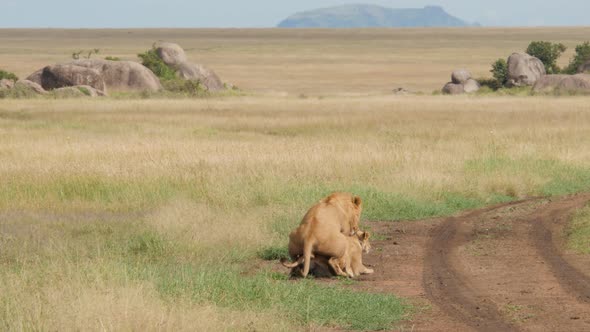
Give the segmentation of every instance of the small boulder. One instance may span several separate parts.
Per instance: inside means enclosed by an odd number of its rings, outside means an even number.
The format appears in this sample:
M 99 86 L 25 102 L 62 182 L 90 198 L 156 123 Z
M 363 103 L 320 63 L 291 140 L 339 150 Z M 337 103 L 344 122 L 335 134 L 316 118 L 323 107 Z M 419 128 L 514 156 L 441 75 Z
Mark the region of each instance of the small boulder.
M 465 93 L 464 86 L 461 84 L 457 84 L 450 82 L 443 87 L 442 91 L 444 94 L 448 94 L 453 95 L 461 94 Z
M 207 90 L 212 91 L 218 91 L 224 89 L 224 86 L 217 74 L 211 70 L 201 65 L 187 62 L 186 62 L 179 65 L 177 69 L 179 77 L 186 80 L 198 80 L 205 86 Z
M 15 83 L 15 87 L 24 88 L 28 89 L 38 94 L 45 94 L 47 93 L 40 84 L 37 83 L 29 80 L 20 80 Z
M 161 42 L 156 45 L 156 51 L 157 55 L 161 58 L 163 62 L 170 66 L 175 67 L 187 61 L 186 53 L 178 44 L 167 42 Z
M 465 84 L 468 80 L 472 78 L 471 74 L 468 70 L 464 69 L 460 69 L 453 71 L 451 78 L 452 78 L 452 83 L 457 84 Z
M 545 68 L 542 62 L 537 58 L 525 53 L 513 53 L 508 59 L 507 63 L 508 65 L 508 80 L 507 84 L 509 87 L 516 86 L 533 86 L 537 80 L 546 74 Z
M 10 89 L 14 87 L 15 83 L 14 81 L 7 79 L 1 79 L 0 82 L 0 89 Z
M 468 79 L 463 85 L 463 86 L 465 93 L 472 93 L 476 92 L 480 89 L 480 85 L 476 80 L 472 79 Z
M 51 90 L 64 87 L 68 87 L 80 85 L 87 85 L 99 90 L 104 91 L 106 90 L 106 85 L 101 75 L 97 70 L 73 64 L 57 64 L 59 65 L 48 66 L 44 68 L 41 77 L 42 86 L 46 90 Z

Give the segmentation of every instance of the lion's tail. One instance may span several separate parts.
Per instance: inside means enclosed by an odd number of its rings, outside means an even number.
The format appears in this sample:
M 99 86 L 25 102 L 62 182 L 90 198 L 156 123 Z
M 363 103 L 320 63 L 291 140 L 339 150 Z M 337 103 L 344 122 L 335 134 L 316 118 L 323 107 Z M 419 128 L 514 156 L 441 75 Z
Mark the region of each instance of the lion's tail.
M 311 240 L 308 240 L 304 242 L 303 254 L 304 264 L 304 268 L 302 272 L 303 279 L 304 278 L 306 278 L 309 272 L 310 268 L 312 253 L 313 244 Z
M 294 268 L 298 266 L 303 263 L 304 259 L 303 257 L 299 257 L 295 262 L 288 262 L 288 260 L 283 258 L 280 261 L 282 265 L 288 268 Z

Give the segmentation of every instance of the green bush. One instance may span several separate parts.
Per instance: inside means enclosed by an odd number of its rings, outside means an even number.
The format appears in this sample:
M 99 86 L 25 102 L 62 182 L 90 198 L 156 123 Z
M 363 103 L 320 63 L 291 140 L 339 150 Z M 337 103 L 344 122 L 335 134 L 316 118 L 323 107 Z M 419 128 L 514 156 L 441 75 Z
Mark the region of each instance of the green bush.
M 11 80 L 16 82 L 18 79 L 18 77 L 14 74 L 13 73 L 2 70 L 0 70 L 0 80 L 2 79 L 6 79 Z
M 571 60 L 568 66 L 564 71 L 565 73 L 570 74 L 575 74 L 578 72 L 578 68 L 582 65 L 590 60 L 590 42 L 587 41 L 582 44 L 577 45 L 575 49 L 575 55 Z
M 497 90 L 506 85 L 508 81 L 508 63 L 503 59 L 499 59 L 492 64 L 492 68 L 490 71 L 496 82 L 492 88 L 495 90 Z
M 502 85 L 497 79 L 493 78 L 479 78 L 475 80 L 480 84 L 481 88 L 487 88 L 491 90 L 495 91 L 503 87 L 502 86 Z
M 157 55 L 155 47 L 151 47 L 153 48 L 143 53 L 138 54 L 138 57 L 142 60 L 142 64 L 146 67 L 150 69 L 161 81 L 174 80 L 176 79 L 176 70 L 175 70 L 162 61 L 162 59 Z
M 206 93 L 207 91 L 203 86 L 198 80 L 186 80 L 178 78 L 168 80 L 162 80 L 162 85 L 165 90 L 168 91 L 177 93 L 192 96 L 196 96 L 201 95 Z
M 542 61 L 545 67 L 547 74 L 555 74 L 560 73 L 560 69 L 557 65 L 557 60 L 560 56 L 567 48 L 564 44 L 560 43 L 553 43 L 546 41 L 532 41 L 527 48 L 526 53 L 537 58 Z

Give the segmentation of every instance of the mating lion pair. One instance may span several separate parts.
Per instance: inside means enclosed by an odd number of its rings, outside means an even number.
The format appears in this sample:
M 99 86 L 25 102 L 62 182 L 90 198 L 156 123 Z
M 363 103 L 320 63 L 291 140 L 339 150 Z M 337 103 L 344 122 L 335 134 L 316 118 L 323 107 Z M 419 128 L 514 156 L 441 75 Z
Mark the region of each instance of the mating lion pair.
M 362 264 L 362 251 L 368 252 L 370 248 L 369 240 L 369 233 L 360 231 L 359 222 L 362 209 L 362 201 L 360 197 L 347 193 L 334 193 L 320 201 L 307 212 L 300 224 L 289 236 L 289 254 L 294 263 L 282 262 L 285 267 L 295 268 L 303 264 L 302 276 L 306 277 L 310 270 L 311 260 L 327 262 L 336 275 L 353 277 L 363 274 L 369 274 L 374 272 Z

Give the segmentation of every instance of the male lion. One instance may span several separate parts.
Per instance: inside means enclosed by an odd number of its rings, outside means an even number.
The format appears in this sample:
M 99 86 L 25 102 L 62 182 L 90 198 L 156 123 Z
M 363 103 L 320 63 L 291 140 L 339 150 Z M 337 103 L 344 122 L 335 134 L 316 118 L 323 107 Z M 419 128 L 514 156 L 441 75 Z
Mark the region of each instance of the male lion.
M 304 267 L 301 276 L 306 277 L 309 272 L 311 258 L 315 254 L 330 257 L 329 264 L 338 275 L 346 275 L 340 266 L 338 260 L 348 255 L 348 245 L 347 238 L 359 231 L 359 222 L 362 209 L 362 201 L 360 197 L 347 193 L 334 193 L 321 200 L 308 211 L 297 228 L 289 236 L 289 255 L 293 261 L 297 261 L 303 256 Z M 348 271 L 350 271 L 350 267 L 345 265 Z
M 346 237 L 348 248 L 347 254 L 336 261 L 339 269 L 340 270 L 345 269 L 347 273 L 343 276 L 355 277 L 364 274 L 372 274 L 374 269 L 367 268 L 362 262 L 362 252 L 369 253 L 371 246 L 369 241 L 370 235 L 368 232 L 359 231 L 355 236 Z M 316 273 L 318 270 L 322 277 L 330 276 L 332 272 L 327 272 L 330 265 L 330 257 L 321 256 L 313 257 Z M 294 271 L 298 270 L 301 274 L 301 269 L 300 265 L 304 263 L 304 257 L 300 257 L 296 262 L 290 263 L 284 261 L 280 261 L 285 267 L 292 268 L 292 275 L 294 275 Z M 337 269 L 332 268 L 332 271 L 338 275 Z

